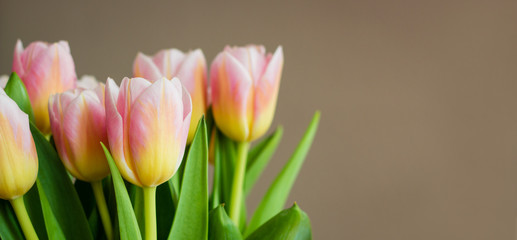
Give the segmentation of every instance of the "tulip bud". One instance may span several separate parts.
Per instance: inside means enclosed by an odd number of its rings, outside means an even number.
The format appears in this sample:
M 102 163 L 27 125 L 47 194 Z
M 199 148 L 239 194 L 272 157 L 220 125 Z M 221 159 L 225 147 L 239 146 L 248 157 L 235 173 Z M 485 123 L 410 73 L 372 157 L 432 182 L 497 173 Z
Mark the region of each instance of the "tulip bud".
M 108 139 L 111 153 L 121 174 L 127 181 L 142 187 L 154 187 L 170 179 L 178 169 L 183 157 L 191 118 L 192 105 L 190 97 L 177 78 L 170 80 L 163 78 L 152 83 L 142 78 L 123 78 L 118 96 L 115 89 L 116 85 L 112 79 L 108 78 L 106 85 L 106 122 Z
M 40 42 L 33 42 L 24 50 L 22 43 L 19 39 L 14 50 L 13 71 L 16 72 L 23 82 L 27 90 L 34 113 L 36 126 L 45 134 L 50 133 L 50 127 L 48 109 L 48 100 L 50 95 L 63 92 L 67 90 L 75 88 L 76 80 L 75 66 L 70 51 L 68 43 L 64 41 L 51 44 Z
M 264 46 L 249 46 L 245 47 L 226 47 L 224 51 L 218 54 L 211 66 L 210 80 L 211 90 L 212 105 L 215 122 L 221 131 L 226 135 L 236 141 L 252 141 L 262 136 L 268 129 L 272 122 L 274 114 L 283 64 L 283 53 L 281 45 L 278 47 L 273 55 L 266 54 Z
M 83 181 L 89 182 L 93 182 L 101 180 L 109 174 L 109 167 L 102 148 L 100 142 L 108 144 L 105 123 L 106 121 L 104 104 L 105 89 L 104 84 L 99 84 L 95 89 L 85 89 L 79 88 L 67 91 L 63 93 L 52 95 L 49 100 L 49 105 L 50 123 L 57 149 L 63 163 L 69 172 L 75 177 Z
M 170 79 L 177 77 L 185 87 L 189 93 L 192 99 L 192 115 L 188 139 L 188 144 L 192 141 L 199 121 L 203 114 L 205 114 L 207 107 L 207 90 L 206 61 L 203 52 L 199 49 L 186 53 L 186 54 L 176 49 L 170 49 L 168 50 L 162 50 L 152 57 L 139 53 L 135 59 L 133 69 L 135 77 L 140 77 L 145 78 L 153 82 L 163 77 Z
M 1 75 L 0 78 L 0 88 L 4 89 L 9 79 L 9 76 L 5 75 Z
M 15 102 L 6 95 L 4 91 L 0 88 L 0 199 L 11 200 L 17 198 L 23 195 L 32 187 L 36 180 L 38 169 L 38 160 L 35 145 L 30 130 L 28 115 L 21 111 Z

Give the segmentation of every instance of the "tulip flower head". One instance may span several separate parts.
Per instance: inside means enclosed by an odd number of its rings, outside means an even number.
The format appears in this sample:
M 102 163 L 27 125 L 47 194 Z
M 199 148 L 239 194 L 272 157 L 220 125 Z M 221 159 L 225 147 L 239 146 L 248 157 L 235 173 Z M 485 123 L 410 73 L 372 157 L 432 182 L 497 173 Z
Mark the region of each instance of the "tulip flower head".
M 211 90 L 212 105 L 215 122 L 221 131 L 229 137 L 237 141 L 252 141 L 262 136 L 268 129 L 272 122 L 276 105 L 277 98 L 283 64 L 283 53 L 281 45 L 277 48 L 274 54 L 266 54 L 264 46 L 257 46 L 251 45 L 244 47 L 226 47 L 223 52 L 219 53 L 214 60 L 211 66 L 210 80 Z
M 98 84 L 94 89 L 79 88 L 67 91 L 63 93 L 52 95 L 49 100 L 50 124 L 58 152 L 67 170 L 75 177 L 83 181 L 92 182 L 98 181 L 109 175 L 109 167 L 102 148 L 100 142 L 107 144 L 107 134 L 105 124 L 106 121 L 104 103 L 105 89 L 104 84 Z
M 4 91 L 0 88 L 0 199 L 11 200 L 17 198 L 23 195 L 32 187 L 36 180 L 38 169 L 38 160 L 35 145 L 31 133 L 29 124 L 28 115 L 21 111 L 15 102 L 6 95 Z
M 160 51 L 152 57 L 146 55 L 138 52 L 133 67 L 134 76 L 145 78 L 153 82 L 164 77 L 170 79 L 177 77 L 185 87 L 189 93 L 192 99 L 192 114 L 188 140 L 189 144 L 192 141 L 197 127 L 198 122 L 207 109 L 207 84 L 206 61 L 203 52 L 199 49 L 185 53 L 175 49 L 169 49 Z
M 67 90 L 75 88 L 76 78 L 75 68 L 68 43 L 64 41 L 50 44 L 43 42 L 34 42 L 24 49 L 21 41 L 18 40 L 15 47 L 13 65 L 12 70 L 17 73 L 23 82 L 27 90 L 34 113 L 36 126 L 45 134 L 50 133 L 50 127 L 48 109 L 48 100 L 50 95 L 63 92 Z
M 177 170 L 183 157 L 191 119 L 192 105 L 190 96 L 177 78 L 170 80 L 163 78 L 152 83 L 144 78 L 123 78 L 118 94 L 112 89 L 117 86 L 112 79 L 108 78 L 106 85 L 106 119 L 108 138 L 110 149 L 116 164 L 123 177 L 129 182 L 142 187 L 154 187 L 170 179 Z

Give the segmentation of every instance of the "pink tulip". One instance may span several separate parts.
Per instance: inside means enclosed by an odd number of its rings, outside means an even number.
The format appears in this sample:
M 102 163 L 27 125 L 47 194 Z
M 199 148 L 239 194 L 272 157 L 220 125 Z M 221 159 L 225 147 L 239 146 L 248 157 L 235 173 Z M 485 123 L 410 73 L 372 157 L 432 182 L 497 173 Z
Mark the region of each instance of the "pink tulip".
M 106 85 L 106 121 L 108 132 L 108 139 L 111 152 L 119 170 L 124 178 L 133 184 L 143 187 L 154 187 L 168 180 L 174 175 L 182 160 L 190 125 L 192 106 L 190 97 L 177 78 L 170 80 L 163 78 L 152 83 L 142 78 L 123 78 L 118 96 L 114 90 L 117 86 L 112 79 L 108 78 Z
M 212 105 L 215 122 L 219 128 L 224 134 L 237 141 L 250 141 L 261 137 L 268 129 L 272 122 L 276 105 L 277 98 L 283 64 L 283 53 L 281 45 L 278 47 L 273 55 L 266 54 L 264 46 L 255 46 L 251 45 L 244 47 L 226 47 L 223 52 L 219 53 L 212 63 L 210 77 Z
M 43 42 L 33 42 L 24 50 L 22 43 L 19 39 L 15 46 L 13 65 L 12 70 L 19 75 L 26 87 L 34 112 L 36 126 L 45 134 L 50 133 L 50 127 L 48 109 L 48 100 L 50 95 L 63 92 L 74 88 L 76 83 L 76 77 L 75 68 L 68 43 L 64 41 L 51 44 Z
M 109 174 L 109 168 L 102 148 L 100 142 L 107 144 L 107 135 L 105 123 L 106 121 L 104 103 L 105 89 L 104 84 L 99 84 L 93 89 L 88 89 L 78 88 L 74 90 L 70 90 L 63 93 L 52 95 L 49 100 L 50 124 L 58 152 L 67 170 L 75 177 L 81 180 L 89 182 L 93 182 L 101 180 Z
M 134 62 L 133 71 L 135 77 L 143 77 L 153 82 L 164 77 L 168 79 L 175 77 L 179 78 L 181 82 L 185 87 L 191 96 L 193 105 L 191 123 L 188 138 L 188 144 L 192 141 L 196 130 L 198 121 L 206 111 L 207 105 L 207 86 L 206 61 L 203 52 L 199 49 L 186 53 L 186 54 L 176 49 L 169 49 L 160 51 L 152 57 L 146 55 L 139 52 Z
M 28 115 L 21 111 L 15 102 L 6 95 L 3 89 L 0 88 L 0 198 L 8 200 L 15 199 L 25 194 L 35 183 L 38 171 L 38 159 L 34 142 L 29 125 Z

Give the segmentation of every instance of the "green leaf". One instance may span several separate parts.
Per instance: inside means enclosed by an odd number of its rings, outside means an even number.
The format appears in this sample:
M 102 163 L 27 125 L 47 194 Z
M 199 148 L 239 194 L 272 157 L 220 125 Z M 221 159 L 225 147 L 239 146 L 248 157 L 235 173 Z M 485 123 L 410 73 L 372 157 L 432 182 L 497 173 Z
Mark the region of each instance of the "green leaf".
M 83 239 L 93 239 L 89 227 L 87 220 L 77 193 L 74 188 L 68 174 L 58 156 L 55 150 L 52 146 L 32 123 L 30 127 L 36 148 L 39 162 L 38 180 L 38 190 L 44 193 L 48 201 L 51 211 L 58 223 L 64 235 L 68 239 L 72 239 L 80 235 Z M 49 216 L 43 211 L 46 221 Z M 54 236 L 49 231 L 49 236 Z
M 221 167 L 220 170 L 220 203 L 225 203 L 225 208 L 227 211 L 230 203 L 233 182 L 236 154 L 236 143 L 232 140 L 227 137 L 219 131 L 216 131 L 216 136 L 215 157 L 214 161 L 219 161 Z
M 238 228 L 234 225 L 233 221 L 229 218 L 225 210 L 224 211 L 223 203 L 210 212 L 209 231 L 209 240 L 243 240 L 242 236 Z
M 197 130 L 195 136 L 189 149 L 183 177 L 180 196 L 172 227 L 168 239 L 180 240 L 187 239 L 206 239 L 208 235 L 208 146 L 205 120 L 203 116 L 198 124 Z
M 41 203 L 41 206 L 43 213 L 45 225 L 48 235 L 49 239 L 65 239 L 65 237 L 62 229 L 58 222 L 54 213 L 53 212 L 49 202 L 46 195 L 43 190 L 43 188 L 39 180 L 37 180 L 36 184 L 37 184 L 39 191 L 39 195 Z
M 10 77 L 4 89 L 7 95 L 16 102 L 20 109 L 28 115 L 31 122 L 34 122 L 34 115 L 33 110 L 31 106 L 30 100 L 25 86 L 17 74 L 13 72 Z
M 213 182 L 213 187 L 212 192 L 210 198 L 210 205 L 212 210 L 219 206 L 223 199 L 222 187 L 222 175 L 221 150 L 220 146 L 221 144 L 218 135 L 218 131 L 216 130 L 211 133 L 214 135 L 212 141 L 214 141 L 212 150 L 214 155 L 213 154 L 214 160 L 213 158 L 214 163 Z
M 24 237 L 23 235 L 15 214 L 9 201 L 4 200 L 0 199 L 0 239 L 23 239 Z
M 309 218 L 306 213 L 301 210 L 295 203 L 292 207 L 281 212 L 265 223 L 248 237 L 247 236 L 246 240 L 260 240 L 264 239 L 273 240 L 312 240 L 311 225 Z
M 280 211 L 284 206 L 290 191 L 295 181 L 315 136 L 320 117 L 320 113 L 316 112 L 310 124 L 292 156 L 283 168 L 269 188 L 256 210 L 250 221 L 245 233 L 245 236 L 247 236 L 263 223 Z
M 112 177 L 112 180 L 114 188 L 117 206 L 117 211 L 120 236 L 120 239 L 124 240 L 127 239 L 141 239 L 141 235 L 140 231 L 131 203 L 130 199 L 123 180 L 117 167 L 109 151 L 102 142 L 101 143 L 109 165 Z
M 280 125 L 275 132 L 265 139 L 258 144 L 249 151 L 248 157 L 247 168 L 246 172 L 244 186 L 243 185 L 245 197 L 249 194 L 254 185 L 269 162 L 272 156 L 275 152 L 282 137 L 283 133 L 283 129 Z

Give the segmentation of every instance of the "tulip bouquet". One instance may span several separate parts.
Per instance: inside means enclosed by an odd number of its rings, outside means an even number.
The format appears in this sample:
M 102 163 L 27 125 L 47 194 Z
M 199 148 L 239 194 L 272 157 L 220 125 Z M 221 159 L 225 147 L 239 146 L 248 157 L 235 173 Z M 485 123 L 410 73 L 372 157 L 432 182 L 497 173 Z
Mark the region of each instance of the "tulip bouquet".
M 212 61 L 208 77 L 205 57 L 200 49 L 184 53 L 176 49 L 162 50 L 152 57 L 139 53 L 134 61 L 132 78 L 123 78 L 119 86 L 111 77 L 103 83 L 88 75 L 77 80 L 73 59 L 67 42 L 49 43 L 33 42 L 26 49 L 19 40 L 14 50 L 13 71 L 10 77 L 0 78 L 0 199 L 0 239 L 291 239 L 311 239 L 310 219 L 295 203 L 292 207 L 282 210 L 316 133 L 319 117 L 316 113 L 294 153 L 272 183 L 252 215 L 246 212 L 246 199 L 276 150 L 282 136 L 282 128 L 278 127 L 271 135 L 264 137 L 273 120 L 284 59 L 281 46 L 272 54 L 267 54 L 263 46 L 227 47 Z M 210 189 L 208 171 L 213 171 Z

